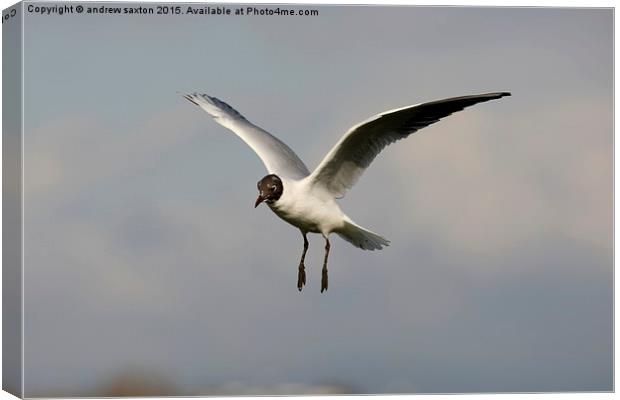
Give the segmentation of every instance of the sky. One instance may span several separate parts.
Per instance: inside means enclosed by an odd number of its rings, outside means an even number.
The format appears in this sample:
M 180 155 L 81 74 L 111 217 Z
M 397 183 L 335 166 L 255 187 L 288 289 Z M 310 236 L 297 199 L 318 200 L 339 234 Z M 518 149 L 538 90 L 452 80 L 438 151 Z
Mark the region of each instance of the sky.
M 144 394 L 460 393 L 468 392 L 612 391 L 612 189 L 613 15 L 611 9 L 593 9 L 306 6 L 319 11 L 319 16 L 291 17 L 25 15 L 24 90 L 25 396 L 98 396 L 132 390 Z M 298 230 L 275 217 L 267 207 L 253 208 L 257 182 L 267 172 L 248 146 L 178 94 L 202 91 L 228 102 L 251 121 L 281 138 L 313 169 L 348 128 L 377 113 L 402 106 L 454 96 L 496 91 L 512 91 L 511 97 L 470 107 L 384 150 L 340 204 L 353 220 L 391 240 L 391 246 L 379 252 L 363 252 L 334 236 L 330 256 L 330 289 L 319 294 L 323 240 L 312 235 L 306 262 L 308 284 L 300 294 L 295 285 L 303 242 Z

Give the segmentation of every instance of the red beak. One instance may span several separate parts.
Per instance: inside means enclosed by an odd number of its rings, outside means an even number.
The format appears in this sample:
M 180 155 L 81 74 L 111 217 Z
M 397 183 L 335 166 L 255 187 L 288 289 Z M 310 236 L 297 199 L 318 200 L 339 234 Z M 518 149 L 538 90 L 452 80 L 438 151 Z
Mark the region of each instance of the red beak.
M 259 195 L 257 199 L 256 200 L 255 204 L 255 208 L 266 199 L 260 195 Z

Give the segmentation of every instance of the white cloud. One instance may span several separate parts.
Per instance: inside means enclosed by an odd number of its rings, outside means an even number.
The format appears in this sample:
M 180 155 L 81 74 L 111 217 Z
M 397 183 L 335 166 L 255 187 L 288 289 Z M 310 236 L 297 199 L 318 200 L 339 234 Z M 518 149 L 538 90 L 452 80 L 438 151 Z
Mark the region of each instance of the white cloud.
M 409 223 L 451 246 L 480 254 L 497 254 L 516 247 L 541 235 L 568 235 L 578 242 L 584 242 L 605 249 L 610 249 L 611 175 L 611 149 L 606 145 L 611 143 L 611 118 L 607 104 L 582 102 L 565 102 L 533 113 L 526 112 L 504 119 L 483 108 L 466 110 L 443 121 L 407 141 L 405 146 L 397 146 L 393 169 L 411 171 L 411 174 L 397 174 L 402 192 L 398 194 L 407 200 Z M 511 102 L 509 97 L 501 106 L 523 110 L 523 104 Z

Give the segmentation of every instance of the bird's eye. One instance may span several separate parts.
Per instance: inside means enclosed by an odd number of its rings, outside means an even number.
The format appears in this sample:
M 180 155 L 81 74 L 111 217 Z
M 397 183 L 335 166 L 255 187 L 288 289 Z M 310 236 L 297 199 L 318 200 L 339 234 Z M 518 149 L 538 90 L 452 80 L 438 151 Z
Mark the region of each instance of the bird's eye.
M 276 189 L 276 186 L 274 185 L 275 186 L 270 186 L 270 190 L 273 191 L 277 190 Z

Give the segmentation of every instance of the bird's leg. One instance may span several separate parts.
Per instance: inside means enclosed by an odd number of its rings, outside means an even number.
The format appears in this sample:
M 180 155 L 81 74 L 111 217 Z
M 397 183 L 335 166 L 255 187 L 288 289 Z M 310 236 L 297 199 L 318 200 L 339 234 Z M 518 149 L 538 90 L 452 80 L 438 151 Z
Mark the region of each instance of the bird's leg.
M 321 293 L 326 290 L 328 289 L 328 275 L 327 264 L 330 247 L 330 243 L 327 237 L 325 237 L 326 242 L 325 249 L 325 254 L 323 266 L 322 270 L 321 291 Z
M 301 291 L 306 282 L 305 266 L 304 263 L 306 253 L 308 249 L 309 244 L 306 236 L 306 232 L 301 231 L 303 232 L 302 233 L 304 241 L 304 247 L 298 269 L 298 281 L 297 286 L 299 291 Z

